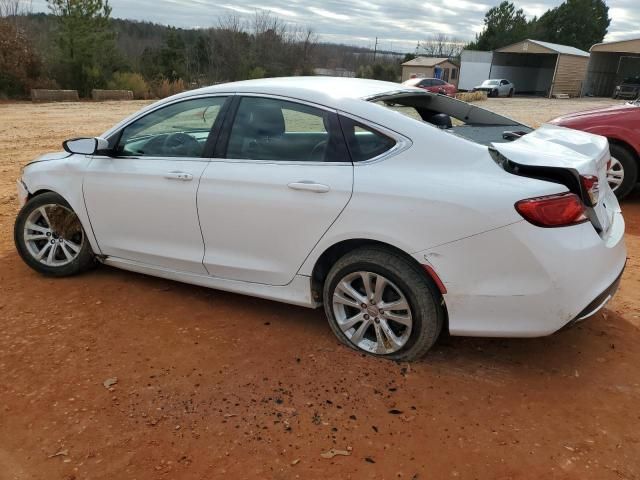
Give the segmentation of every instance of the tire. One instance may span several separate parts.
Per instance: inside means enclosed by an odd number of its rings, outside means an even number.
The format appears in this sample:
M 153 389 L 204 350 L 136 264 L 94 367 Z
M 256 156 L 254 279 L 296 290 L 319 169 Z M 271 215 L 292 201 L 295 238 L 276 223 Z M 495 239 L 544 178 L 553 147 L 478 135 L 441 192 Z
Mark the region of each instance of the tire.
M 81 223 L 67 202 L 59 194 L 48 192 L 33 198 L 26 203 L 17 216 L 14 226 L 14 241 L 19 254 L 25 263 L 34 270 L 47 276 L 58 277 L 72 276 L 83 272 L 95 265 L 95 258 Z M 41 261 L 36 257 L 39 252 L 43 254 Z M 27 230 L 27 222 L 34 227 Z M 42 212 L 46 212 L 46 219 Z
M 508 96 L 510 98 L 512 98 L 514 95 L 514 89 L 510 89 Z
M 611 156 L 619 161 L 622 166 L 624 174 L 623 181 L 614 192 L 620 201 L 630 194 L 638 181 L 638 161 L 629 149 L 621 145 L 613 143 L 610 146 Z
M 497 98 L 499 97 L 499 91 L 497 90 L 493 90 L 491 96 Z
M 346 254 L 337 261 L 330 270 L 324 285 L 323 297 L 325 310 L 331 329 L 341 342 L 358 351 L 395 361 L 413 361 L 419 359 L 434 345 L 440 334 L 445 317 L 445 312 L 441 295 L 434 284 L 419 267 L 400 254 L 382 247 L 362 247 Z M 343 305 L 341 297 L 350 301 L 356 298 L 345 294 L 343 289 L 349 278 L 354 277 L 353 284 L 348 284 L 360 294 L 360 299 L 367 298 L 362 275 L 369 276 L 372 295 L 376 284 L 383 278 L 387 285 L 381 289 L 385 296 L 377 305 L 408 305 L 407 309 L 400 308 L 384 311 L 371 303 L 366 310 L 361 306 Z M 383 332 L 390 328 L 395 337 L 394 343 L 389 340 L 390 336 L 384 334 L 385 342 L 373 341 L 380 339 L 377 332 Z M 369 312 L 369 317 L 349 329 L 350 321 L 361 315 L 365 318 Z M 408 314 L 410 327 L 390 319 L 389 317 L 402 318 L 405 323 Z M 352 341 L 364 329 L 361 342 L 357 344 Z M 358 290 L 358 281 L 362 285 Z M 405 341 L 400 345 L 400 338 Z M 382 346 L 382 350 L 375 346 Z

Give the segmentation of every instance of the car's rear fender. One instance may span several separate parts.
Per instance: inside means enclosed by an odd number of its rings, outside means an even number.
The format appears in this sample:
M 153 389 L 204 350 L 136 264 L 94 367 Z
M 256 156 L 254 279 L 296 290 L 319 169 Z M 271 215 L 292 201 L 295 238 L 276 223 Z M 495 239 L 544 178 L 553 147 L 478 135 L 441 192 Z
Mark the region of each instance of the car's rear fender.
M 555 332 L 574 319 L 618 278 L 626 261 L 626 249 L 624 243 L 624 219 L 618 211 L 611 229 L 605 238 L 598 235 L 589 223 L 560 228 L 540 228 L 523 221 L 506 227 L 414 254 L 416 260 L 431 263 L 448 291 L 444 296 L 449 314 L 450 330 L 453 335 L 512 337 L 528 337 L 543 336 Z
M 368 239 L 389 244 L 409 254 L 523 221 L 514 206 L 517 201 L 532 197 L 555 194 L 566 191 L 566 187 L 555 183 L 511 175 L 500 168 L 493 160 L 487 148 L 435 130 L 439 141 L 429 144 L 429 136 L 417 137 L 411 148 L 387 160 L 371 163 L 357 164 L 354 170 L 354 192 L 349 204 L 312 251 L 298 273 L 310 276 L 319 256 L 334 244 L 351 239 Z

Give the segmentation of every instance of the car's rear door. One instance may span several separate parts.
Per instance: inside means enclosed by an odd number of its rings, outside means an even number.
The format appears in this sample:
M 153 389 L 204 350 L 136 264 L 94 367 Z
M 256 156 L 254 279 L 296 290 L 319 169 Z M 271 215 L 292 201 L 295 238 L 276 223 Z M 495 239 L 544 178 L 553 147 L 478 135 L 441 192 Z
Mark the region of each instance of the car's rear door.
M 502 96 L 507 96 L 510 92 L 511 86 L 510 82 L 506 80 L 502 80 L 500 83 L 500 87 L 499 88 L 501 97 Z
M 210 275 L 220 278 L 284 286 L 291 281 L 315 245 L 341 213 L 351 198 L 353 181 L 353 167 L 339 125 L 335 111 L 283 98 L 246 95 L 235 99 L 216 149 L 216 155 L 208 165 L 202 177 L 198 194 L 198 209 L 205 246 L 204 264 Z
M 196 194 L 200 178 L 209 160 L 207 150 L 212 151 L 212 130 L 217 121 L 223 120 L 220 113 L 228 97 L 214 96 L 180 101 L 158 109 L 134 121 L 122 129 L 113 140 L 116 154 L 112 156 L 94 156 L 84 177 L 83 190 L 91 224 L 103 254 L 135 262 L 176 271 L 207 274 L 202 264 L 204 245 L 199 224 L 196 203 Z

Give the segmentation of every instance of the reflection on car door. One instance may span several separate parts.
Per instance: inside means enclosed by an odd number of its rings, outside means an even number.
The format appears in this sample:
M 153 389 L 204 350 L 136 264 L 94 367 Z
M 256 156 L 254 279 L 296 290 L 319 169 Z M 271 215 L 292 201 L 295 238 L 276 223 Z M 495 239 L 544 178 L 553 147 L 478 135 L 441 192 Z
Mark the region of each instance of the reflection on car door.
M 103 254 L 145 264 L 177 271 L 206 274 L 202 262 L 204 246 L 197 215 L 196 194 L 199 180 L 207 164 L 207 142 L 219 112 L 226 99 L 222 97 L 205 97 L 175 103 L 150 113 L 126 126 L 113 143 L 116 147 L 116 156 L 94 156 L 84 177 L 83 189 L 91 224 Z
M 352 194 L 353 167 L 341 133 L 335 112 L 295 102 L 255 96 L 244 96 L 235 99 L 216 150 L 217 155 L 207 167 L 202 177 L 198 195 L 199 216 L 205 244 L 204 264 L 211 275 L 220 278 L 284 286 L 291 281 L 313 248 L 346 206 Z

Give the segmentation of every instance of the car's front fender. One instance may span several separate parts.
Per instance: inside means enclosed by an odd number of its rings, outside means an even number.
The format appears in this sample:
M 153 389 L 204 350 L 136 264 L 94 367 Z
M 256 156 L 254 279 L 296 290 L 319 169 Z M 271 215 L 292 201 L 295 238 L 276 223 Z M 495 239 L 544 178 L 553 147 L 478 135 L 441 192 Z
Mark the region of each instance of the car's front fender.
M 101 251 L 92 229 L 86 208 L 82 189 L 84 172 L 90 161 L 90 157 L 73 155 L 65 158 L 57 158 L 50 161 L 36 161 L 26 166 L 20 179 L 28 191 L 28 197 L 30 198 L 40 193 L 50 191 L 58 194 L 64 198 L 79 218 L 94 253 L 100 255 Z

